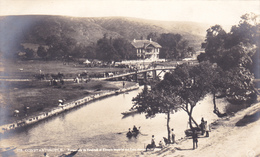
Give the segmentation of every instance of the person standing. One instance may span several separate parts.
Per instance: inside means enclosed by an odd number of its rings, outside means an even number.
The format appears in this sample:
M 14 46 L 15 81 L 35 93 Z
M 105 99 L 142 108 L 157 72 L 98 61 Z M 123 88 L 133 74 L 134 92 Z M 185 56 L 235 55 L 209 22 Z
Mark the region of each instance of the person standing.
M 200 126 L 201 130 L 201 135 L 204 135 L 205 131 L 205 122 L 203 117 L 202 117 Z
M 209 137 L 210 125 L 207 124 L 207 121 L 205 121 L 205 127 L 206 135 L 204 136 Z
M 198 145 L 198 140 L 197 131 L 193 129 L 192 134 L 193 144 L 193 148 L 194 150 L 196 146 L 197 149 Z
M 125 82 L 123 80 L 123 88 L 125 88 Z
M 175 138 L 174 129 L 172 127 L 171 132 L 171 134 L 172 142 L 170 143 L 174 144 L 175 142 Z
M 152 135 L 151 144 L 153 148 L 156 147 L 155 143 L 155 139 L 154 135 Z

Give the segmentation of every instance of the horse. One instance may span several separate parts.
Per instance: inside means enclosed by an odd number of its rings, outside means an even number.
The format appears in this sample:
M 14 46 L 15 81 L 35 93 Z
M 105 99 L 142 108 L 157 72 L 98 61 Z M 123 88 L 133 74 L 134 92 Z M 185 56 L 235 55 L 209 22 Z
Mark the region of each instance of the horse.
M 146 152 L 149 148 L 149 150 L 154 150 L 156 146 L 155 144 L 148 144 L 146 147 Z

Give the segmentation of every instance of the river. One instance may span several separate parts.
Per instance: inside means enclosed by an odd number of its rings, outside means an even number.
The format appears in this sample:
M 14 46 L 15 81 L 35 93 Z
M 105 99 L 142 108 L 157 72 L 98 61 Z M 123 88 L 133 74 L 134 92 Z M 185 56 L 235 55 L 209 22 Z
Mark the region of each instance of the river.
M 74 149 L 80 148 L 81 150 L 74 156 L 101 156 L 133 156 L 137 153 L 138 154 L 150 141 L 152 135 L 155 135 L 157 145 L 163 137 L 167 137 L 166 122 L 166 114 L 159 114 L 152 118 L 146 119 L 144 114 L 139 114 L 123 118 L 121 113 L 128 110 L 133 105 L 131 100 L 144 88 L 142 87 L 137 90 L 122 94 L 110 97 L 90 103 L 78 108 L 41 122 L 27 128 L 22 131 L 17 131 L 0 140 L 2 149 L 10 146 L 17 147 L 13 153 L 17 156 L 24 156 L 28 157 L 43 156 L 43 152 L 47 152 L 49 156 L 57 156 Z M 201 118 L 202 117 L 210 123 L 218 118 L 213 112 L 213 106 L 211 97 L 209 96 L 202 101 L 198 103 L 193 112 L 194 119 L 199 123 Z M 176 140 L 184 136 L 184 130 L 187 129 L 188 115 L 183 111 L 181 110 L 171 115 L 170 127 L 173 127 L 176 135 Z M 141 126 L 142 135 L 137 136 L 137 138 L 128 139 L 126 136 L 128 129 L 134 126 L 132 125 Z M 225 102 L 218 101 L 218 104 L 224 104 Z

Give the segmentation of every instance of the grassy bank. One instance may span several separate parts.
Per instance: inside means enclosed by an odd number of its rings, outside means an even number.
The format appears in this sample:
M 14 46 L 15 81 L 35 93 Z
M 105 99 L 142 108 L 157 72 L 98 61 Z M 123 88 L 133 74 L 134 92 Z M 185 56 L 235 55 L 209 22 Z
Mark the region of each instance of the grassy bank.
M 77 75 L 81 73 L 86 72 L 90 75 L 97 74 L 102 74 L 106 72 L 117 72 L 121 73 L 129 69 L 124 68 L 102 67 L 85 67 L 85 65 L 77 63 L 78 62 L 72 62 L 68 64 L 61 61 L 41 61 L 33 60 L 29 61 L 3 62 L 0 66 L 0 78 L 15 79 L 34 79 L 34 76 L 41 73 L 42 74 L 51 76 L 52 74 L 57 75 L 59 72 L 64 74 L 65 78 L 73 78 L 77 76 Z
M 94 81 L 94 80 L 87 83 L 81 83 L 67 82 L 63 85 L 51 86 L 49 82 L 41 81 L 17 82 L 1 82 L 0 96 L 1 118 L 0 125 L 6 124 L 25 117 L 25 113 L 24 106 L 29 107 L 29 110 L 27 110 L 28 116 L 39 113 L 39 112 L 48 111 L 53 107 L 57 107 L 59 99 L 63 99 L 66 102 L 74 100 L 86 96 L 110 90 L 116 90 L 124 87 L 122 81 L 108 82 L 110 81 Z M 126 82 L 125 87 L 129 87 L 135 84 L 134 82 Z M 19 110 L 20 112 L 18 117 L 13 116 L 14 110 Z
M 0 62 L 0 79 L 31 79 L 35 81 L 19 82 L 0 81 L 0 117 L 1 115 L 0 125 L 12 122 L 25 116 L 24 106 L 29 107 L 28 114 L 29 115 L 44 111 L 47 111 L 53 107 L 57 106 L 59 99 L 64 99 L 68 101 L 74 100 L 84 96 L 88 96 L 88 95 L 109 90 L 114 90 L 122 88 L 122 82 L 92 81 L 86 83 L 80 82 L 82 83 L 67 82 L 67 80 L 63 86 L 59 82 L 57 86 L 51 86 L 49 81 L 40 81 L 35 78 L 35 75 L 43 74 L 50 77 L 44 79 L 51 79 L 51 74 L 56 75 L 59 73 L 63 73 L 65 79 L 74 78 L 80 73 L 87 72 L 89 76 L 97 74 L 98 76 L 102 76 L 105 72 L 113 72 L 122 73 L 129 69 L 122 68 L 100 67 L 85 67 L 85 65 L 75 62 L 65 63 L 61 61 L 43 61 L 33 60 L 29 61 L 4 61 Z M 19 117 L 14 117 L 13 114 L 14 110 L 19 110 Z M 132 85 L 136 83 L 128 82 L 125 87 L 127 87 Z

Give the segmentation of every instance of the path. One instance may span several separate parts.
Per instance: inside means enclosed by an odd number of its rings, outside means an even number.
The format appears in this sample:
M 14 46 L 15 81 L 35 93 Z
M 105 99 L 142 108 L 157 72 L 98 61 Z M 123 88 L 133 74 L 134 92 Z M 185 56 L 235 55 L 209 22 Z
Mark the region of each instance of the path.
M 260 157 L 260 136 L 259 132 L 260 122 L 260 103 L 253 106 L 239 112 L 233 117 L 221 119 L 217 121 L 216 125 L 213 125 L 214 129 L 210 133 L 210 137 L 206 138 L 207 137 L 202 137 L 198 139 L 198 149 L 192 150 L 192 139 L 185 139 L 176 144 L 170 146 L 164 150 L 160 150 L 152 152 L 145 152 L 140 156 L 150 156 L 173 157 L 177 157 L 184 156 L 191 157 L 189 156 L 196 157 L 216 157 L 214 156 L 221 157 L 253 157 L 257 156 Z M 244 126 L 236 126 L 237 122 L 244 118 L 245 115 L 254 115 L 252 120 L 248 120 Z

